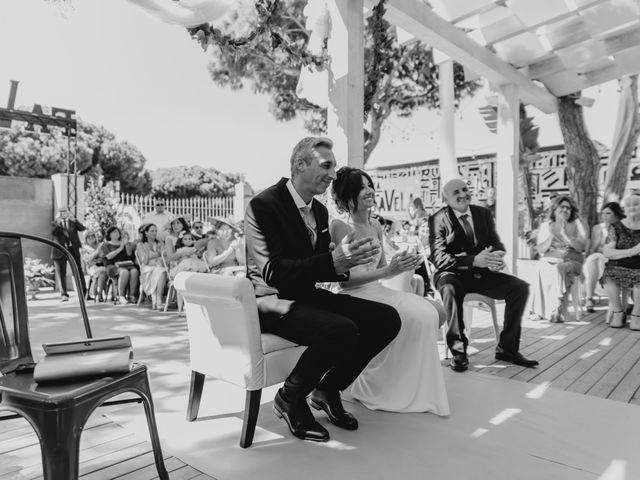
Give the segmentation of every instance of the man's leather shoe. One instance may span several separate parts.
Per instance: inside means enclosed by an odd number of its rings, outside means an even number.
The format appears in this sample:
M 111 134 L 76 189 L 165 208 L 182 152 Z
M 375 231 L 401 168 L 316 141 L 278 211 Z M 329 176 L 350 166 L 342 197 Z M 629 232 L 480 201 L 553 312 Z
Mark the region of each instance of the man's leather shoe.
M 319 442 L 326 442 L 330 439 L 328 431 L 316 421 L 307 404 L 304 398 L 296 403 L 292 404 L 284 401 L 278 391 L 274 399 L 273 411 L 277 417 L 284 419 L 293 435 L 301 439 Z
M 512 363 L 521 366 L 531 368 L 539 365 L 539 361 L 528 359 L 518 352 L 512 353 L 505 351 L 500 348 L 496 349 L 495 358 L 496 360 L 500 360 Z
M 467 355 L 464 353 L 454 353 L 450 361 L 450 365 L 453 370 L 457 372 L 463 372 L 467 370 L 469 363 Z
M 310 405 L 317 410 L 324 410 L 328 417 L 330 422 L 341 428 L 348 430 L 356 430 L 358 427 L 358 421 L 352 414 L 344 410 L 341 400 L 340 395 L 338 391 L 327 392 L 315 388 L 309 397 Z

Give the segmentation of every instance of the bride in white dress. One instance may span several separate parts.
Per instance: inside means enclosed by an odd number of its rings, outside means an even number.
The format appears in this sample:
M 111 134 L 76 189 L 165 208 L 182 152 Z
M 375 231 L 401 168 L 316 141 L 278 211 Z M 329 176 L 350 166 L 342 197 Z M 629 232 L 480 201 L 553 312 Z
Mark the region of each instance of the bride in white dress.
M 404 271 L 413 271 L 422 259 L 416 253 L 400 252 L 387 261 L 382 250 L 374 262 L 351 269 L 349 280 L 340 285 L 342 293 L 387 304 L 397 309 L 402 321 L 402 327 L 396 339 L 373 359 L 351 386 L 351 395 L 370 409 L 398 412 L 431 412 L 441 416 L 450 413 L 442 369 L 437 350 L 437 341 L 439 325 L 438 311 L 429 299 L 410 293 L 393 290 L 381 285 L 380 280 L 394 276 Z M 375 193 L 372 180 L 364 171 L 344 166 L 338 171 L 332 187 L 333 196 L 338 208 L 349 213 L 348 223 L 335 219 L 330 226 L 332 241 L 337 244 L 345 235 L 352 235 L 356 238 L 371 237 L 381 242 L 383 233 L 379 222 L 370 220 L 370 209 L 375 205 Z

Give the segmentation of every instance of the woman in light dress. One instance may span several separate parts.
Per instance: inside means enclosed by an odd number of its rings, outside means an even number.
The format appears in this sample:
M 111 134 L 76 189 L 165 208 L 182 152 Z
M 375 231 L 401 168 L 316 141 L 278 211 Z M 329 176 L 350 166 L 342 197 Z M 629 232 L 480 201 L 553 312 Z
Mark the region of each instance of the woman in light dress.
M 537 239 L 537 249 L 540 256 L 540 267 L 541 283 L 544 292 L 543 297 L 548 305 L 545 313 L 552 323 L 564 322 L 566 318 L 568 298 L 574 281 L 580 281 L 584 259 L 584 253 L 588 237 L 587 229 L 579 218 L 577 204 L 570 196 L 558 196 L 553 202 L 550 208 L 549 221 L 541 224 Z
M 388 261 L 382 250 L 372 263 L 351 268 L 349 280 L 341 284 L 342 293 L 387 304 L 397 309 L 402 321 L 402 327 L 396 339 L 373 359 L 351 386 L 351 395 L 370 409 L 398 412 L 431 412 L 441 416 L 450 413 L 442 369 L 437 350 L 437 339 L 440 319 L 437 306 L 430 300 L 414 294 L 390 289 L 383 286 L 379 281 L 407 271 L 410 275 L 422 259 L 420 255 L 405 251 L 397 253 Z M 347 235 L 352 235 L 356 238 L 372 237 L 378 242 L 382 242 L 383 234 L 380 223 L 370 218 L 370 209 L 375 205 L 375 192 L 371 178 L 364 171 L 344 166 L 338 171 L 332 187 L 333 196 L 338 208 L 349 213 L 348 222 L 334 220 L 330 227 L 333 242 L 338 243 Z
M 96 233 L 90 231 L 85 234 L 85 243 L 81 249 L 81 254 L 84 270 L 91 280 L 91 288 L 86 299 L 90 300 L 97 297 L 99 301 L 104 301 L 105 293 L 104 291 L 107 279 L 103 260 L 100 256 L 99 246 Z
M 162 243 L 157 238 L 158 230 L 156 225 L 152 224 L 144 224 L 140 229 L 141 240 L 136 247 L 136 256 L 138 260 L 141 272 L 140 277 L 141 285 L 145 294 L 150 296 L 152 301 L 152 309 L 160 309 L 163 307 L 162 298 L 166 284 L 167 278 L 167 273 L 162 259 L 163 249 Z

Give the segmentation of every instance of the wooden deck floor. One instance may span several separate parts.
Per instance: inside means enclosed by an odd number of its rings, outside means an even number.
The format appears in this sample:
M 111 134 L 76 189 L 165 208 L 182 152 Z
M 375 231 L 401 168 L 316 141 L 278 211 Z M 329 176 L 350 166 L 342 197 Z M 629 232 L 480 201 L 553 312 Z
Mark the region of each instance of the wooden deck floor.
M 605 323 L 606 308 L 601 307 L 595 313 L 583 315 L 580 321 L 569 321 L 563 324 L 552 324 L 545 320 L 524 322 L 521 340 L 521 352 L 526 356 L 540 361 L 538 368 L 528 369 L 494 360 L 495 338 L 492 328 L 482 325 L 472 331 L 470 345 L 479 350 L 470 357 L 470 369 L 479 372 L 579 393 L 634 404 L 640 404 L 640 331 L 632 331 L 627 326 L 616 330 Z
M 87 480 L 149 480 L 158 478 L 150 443 L 131 433 L 98 412 L 89 419 L 81 437 L 80 466 L 80 478 Z M 40 447 L 37 437 L 28 423 L 22 419 L 11 419 L 0 422 L 0 479 L 15 480 L 42 479 L 42 469 Z M 165 454 L 164 461 L 171 480 L 216 480 L 186 464 L 177 458 Z

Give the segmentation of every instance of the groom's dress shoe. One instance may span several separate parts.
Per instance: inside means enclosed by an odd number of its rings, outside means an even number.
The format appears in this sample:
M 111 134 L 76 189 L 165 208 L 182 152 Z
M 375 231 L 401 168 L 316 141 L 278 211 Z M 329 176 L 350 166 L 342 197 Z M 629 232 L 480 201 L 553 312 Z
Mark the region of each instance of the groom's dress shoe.
M 326 392 L 315 388 L 310 395 L 309 399 L 311 406 L 317 410 L 324 410 L 328 417 L 330 422 L 341 428 L 348 430 L 356 430 L 358 427 L 358 421 L 352 414 L 344 410 L 341 400 L 340 395 L 338 391 Z
M 512 353 L 505 351 L 502 348 L 498 347 L 495 354 L 495 359 L 513 363 L 513 364 L 525 367 L 530 368 L 538 366 L 539 362 L 535 360 L 528 359 L 518 352 Z
M 296 403 L 292 404 L 284 401 L 278 391 L 274 399 L 273 411 L 277 417 L 284 419 L 293 435 L 301 439 L 319 442 L 326 442 L 330 439 L 328 431 L 316 421 L 307 404 L 304 398 Z
M 463 372 L 467 370 L 469 363 L 467 355 L 464 353 L 453 353 L 452 357 L 450 361 L 450 365 L 453 370 L 457 372 Z

